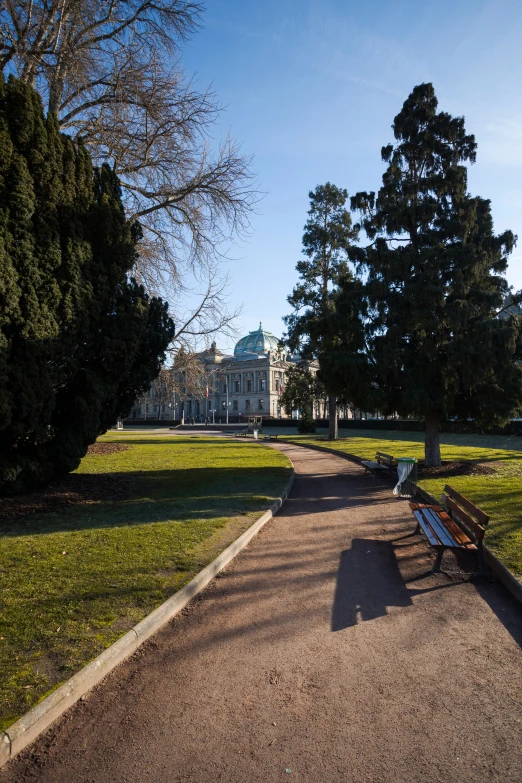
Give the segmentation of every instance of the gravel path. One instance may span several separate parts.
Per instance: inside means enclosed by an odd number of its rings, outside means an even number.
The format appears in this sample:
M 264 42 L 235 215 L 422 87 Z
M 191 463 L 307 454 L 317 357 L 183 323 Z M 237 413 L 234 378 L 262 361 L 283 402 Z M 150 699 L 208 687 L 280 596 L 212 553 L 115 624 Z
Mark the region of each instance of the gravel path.
M 433 554 L 413 531 L 415 522 L 406 503 L 392 498 L 390 483 L 363 475 L 361 468 L 332 455 L 281 443 L 276 446 L 293 460 L 297 477 L 291 497 L 280 512 L 221 577 L 181 615 L 64 717 L 50 732 L 0 773 L 0 783 L 142 783 L 266 783 L 279 780 L 326 783 L 520 782 L 522 778 L 522 610 L 499 585 L 426 575 Z

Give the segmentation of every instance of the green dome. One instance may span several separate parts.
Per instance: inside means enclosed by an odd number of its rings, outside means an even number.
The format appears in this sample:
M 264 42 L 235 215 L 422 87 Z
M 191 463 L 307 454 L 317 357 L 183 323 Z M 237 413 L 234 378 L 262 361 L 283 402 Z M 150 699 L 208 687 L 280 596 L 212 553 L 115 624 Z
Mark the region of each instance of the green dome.
M 234 355 L 239 356 L 246 353 L 252 353 L 256 354 L 265 353 L 269 351 L 279 351 L 279 339 L 272 334 L 263 330 L 260 322 L 259 329 L 251 332 L 246 336 L 240 339 L 237 343 L 234 350 Z

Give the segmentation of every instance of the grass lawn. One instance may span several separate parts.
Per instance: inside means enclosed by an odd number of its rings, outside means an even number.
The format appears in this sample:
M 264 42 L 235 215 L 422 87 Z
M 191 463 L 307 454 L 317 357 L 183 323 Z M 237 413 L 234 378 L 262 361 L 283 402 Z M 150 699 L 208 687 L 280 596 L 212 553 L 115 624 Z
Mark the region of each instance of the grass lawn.
M 291 465 L 281 452 L 247 441 L 238 442 L 205 437 L 157 436 L 119 433 L 105 436 L 99 442 L 125 444 L 129 449 L 108 454 L 85 456 L 77 473 L 110 476 L 109 481 L 124 482 L 127 489 L 123 496 L 95 502 L 83 502 L 58 510 L 0 522 L 0 729 L 9 725 L 55 687 L 88 662 L 192 578 L 279 497 L 289 478 Z
M 418 484 L 434 496 L 440 498 L 444 486 L 447 482 L 491 516 L 485 539 L 486 544 L 518 578 L 522 578 L 522 438 L 513 436 L 461 435 L 441 434 L 441 454 L 443 460 L 467 460 L 491 466 L 496 472 L 492 475 L 475 475 L 422 479 Z M 341 429 L 341 440 L 334 442 L 325 442 L 325 446 L 347 452 L 366 459 L 374 459 L 376 450 L 398 457 L 424 457 L 424 433 L 354 430 L 346 437 Z M 325 439 L 326 435 L 306 436 L 295 435 L 285 439 L 318 445 Z

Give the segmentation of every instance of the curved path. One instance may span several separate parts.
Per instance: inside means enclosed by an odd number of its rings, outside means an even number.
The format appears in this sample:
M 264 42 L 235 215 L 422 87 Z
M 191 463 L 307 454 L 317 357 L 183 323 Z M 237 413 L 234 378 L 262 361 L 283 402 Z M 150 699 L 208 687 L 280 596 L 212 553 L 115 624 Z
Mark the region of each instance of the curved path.
M 193 605 L 115 672 L 30 749 L 0 772 L 0 781 L 55 783 L 265 783 L 284 779 L 310 783 L 367 782 L 400 783 L 491 781 L 520 783 L 522 779 L 522 611 L 500 586 L 425 575 L 433 556 L 419 538 L 411 535 L 415 523 L 406 503 L 392 499 L 390 485 L 362 474 L 361 468 L 333 455 L 280 443 L 276 446 L 293 460 L 297 478 L 289 501 L 251 544 Z

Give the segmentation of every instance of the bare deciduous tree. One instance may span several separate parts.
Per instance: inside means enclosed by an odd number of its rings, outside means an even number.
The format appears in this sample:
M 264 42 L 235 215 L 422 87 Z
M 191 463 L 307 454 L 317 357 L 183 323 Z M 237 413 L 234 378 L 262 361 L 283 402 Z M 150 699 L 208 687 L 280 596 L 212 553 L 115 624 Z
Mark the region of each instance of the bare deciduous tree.
M 152 290 L 165 292 L 171 298 L 173 289 L 182 293 L 192 275 L 208 284 L 200 312 L 189 321 L 193 331 L 199 322 L 205 335 L 222 325 L 220 319 L 212 321 L 211 311 L 223 313 L 223 288 L 214 266 L 226 242 L 248 230 L 250 213 L 257 197 L 249 167 L 250 162 L 229 137 L 216 150 L 209 133 L 221 109 L 211 90 L 202 90 L 185 75 L 179 61 L 179 47 L 199 26 L 202 4 L 188 0 L 4 0 L 0 5 L 0 65 L 5 72 L 13 72 L 38 88 L 50 111 L 56 112 L 62 129 L 88 143 L 96 162 L 109 161 L 121 180 L 128 217 L 139 220 L 144 232 L 135 274 Z

